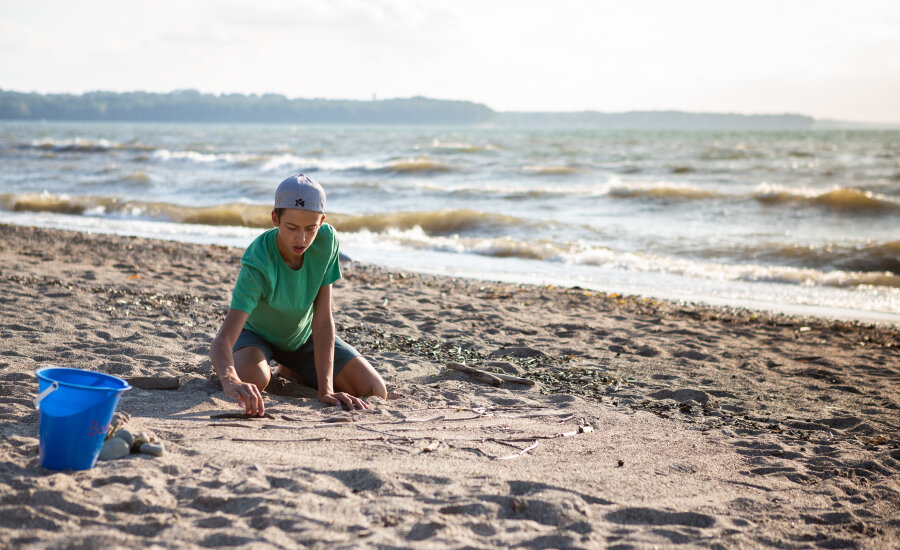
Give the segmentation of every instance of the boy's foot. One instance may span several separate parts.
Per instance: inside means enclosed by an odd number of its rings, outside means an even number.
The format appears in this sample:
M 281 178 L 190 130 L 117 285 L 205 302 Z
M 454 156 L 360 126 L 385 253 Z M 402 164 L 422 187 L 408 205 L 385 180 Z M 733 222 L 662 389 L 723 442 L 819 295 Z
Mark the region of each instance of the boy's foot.
M 272 371 L 272 375 L 279 375 L 286 378 L 293 380 L 297 380 L 299 377 L 293 371 L 286 367 L 280 364 L 276 364 Z

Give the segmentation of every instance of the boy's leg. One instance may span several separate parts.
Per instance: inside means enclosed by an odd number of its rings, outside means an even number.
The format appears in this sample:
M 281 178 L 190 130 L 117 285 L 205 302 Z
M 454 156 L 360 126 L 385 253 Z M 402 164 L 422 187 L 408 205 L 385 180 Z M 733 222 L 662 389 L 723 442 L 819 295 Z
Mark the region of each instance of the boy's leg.
M 270 380 L 271 374 L 268 362 L 262 350 L 255 346 L 250 345 L 239 349 L 233 353 L 236 372 L 241 381 L 254 384 L 259 388 L 260 392 L 264 391 Z
M 334 373 L 333 385 L 335 391 L 347 393 L 359 397 L 373 395 L 387 399 L 387 391 L 383 379 L 366 359 L 356 350 L 336 335 L 334 342 Z M 317 377 L 315 366 L 315 359 L 312 336 L 301 347 L 292 352 L 273 350 L 272 358 L 279 364 L 275 372 L 283 376 L 296 379 L 312 387 L 316 387 Z
M 373 395 L 387 399 L 387 392 L 384 381 L 372 365 L 351 346 L 336 336 L 334 356 L 335 363 L 333 384 L 335 391 L 347 393 L 359 397 Z M 315 368 L 314 351 L 311 338 L 295 352 L 274 352 L 273 357 L 279 364 L 274 373 L 295 379 L 313 387 L 317 386 L 317 377 Z
M 335 391 L 344 392 L 359 397 L 375 396 L 385 399 L 387 398 L 387 391 L 384 381 L 371 364 L 363 356 L 356 356 L 348 361 L 334 380 Z
M 289 368 L 279 363 L 276 363 L 272 370 L 272 375 L 280 375 L 287 378 L 297 380 L 301 380 L 300 376 Z

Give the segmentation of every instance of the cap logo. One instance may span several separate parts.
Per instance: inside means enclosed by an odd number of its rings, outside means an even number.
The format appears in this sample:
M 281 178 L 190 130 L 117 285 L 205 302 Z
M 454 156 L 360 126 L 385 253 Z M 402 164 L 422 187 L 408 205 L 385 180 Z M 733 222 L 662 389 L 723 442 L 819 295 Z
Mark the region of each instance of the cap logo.
M 305 203 L 302 198 L 298 198 L 295 202 L 295 205 L 299 207 L 305 207 Z

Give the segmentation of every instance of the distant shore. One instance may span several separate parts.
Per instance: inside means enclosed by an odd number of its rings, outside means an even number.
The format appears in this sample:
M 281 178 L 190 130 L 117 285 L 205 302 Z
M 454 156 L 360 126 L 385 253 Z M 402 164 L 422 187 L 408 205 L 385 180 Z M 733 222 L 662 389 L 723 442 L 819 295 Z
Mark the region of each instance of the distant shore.
M 0 119 L 20 120 L 210 122 L 340 124 L 466 124 L 508 126 L 546 126 L 657 130 L 701 129 L 792 130 L 900 127 L 900 125 L 881 125 L 829 120 L 818 121 L 811 117 L 799 114 L 750 114 L 676 111 L 672 110 L 619 112 L 615 113 L 592 111 L 568 112 L 498 112 L 477 102 L 442 100 L 420 97 L 364 101 L 288 98 L 282 95 L 202 94 L 194 90 L 182 90 L 166 93 L 96 91 L 82 94 L 42 94 L 0 90 Z

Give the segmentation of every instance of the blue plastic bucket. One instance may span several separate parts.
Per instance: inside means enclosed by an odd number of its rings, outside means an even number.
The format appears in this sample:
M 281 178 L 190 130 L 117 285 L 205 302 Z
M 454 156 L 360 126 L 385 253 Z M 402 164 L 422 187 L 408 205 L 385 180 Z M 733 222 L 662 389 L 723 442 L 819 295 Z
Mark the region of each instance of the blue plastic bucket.
M 35 371 L 39 381 L 39 393 L 34 402 L 40 413 L 39 427 L 40 461 L 45 468 L 56 470 L 84 470 L 92 468 L 96 462 L 110 422 L 122 392 L 132 388 L 127 382 L 117 377 L 97 372 L 68 368 L 48 367 Z

